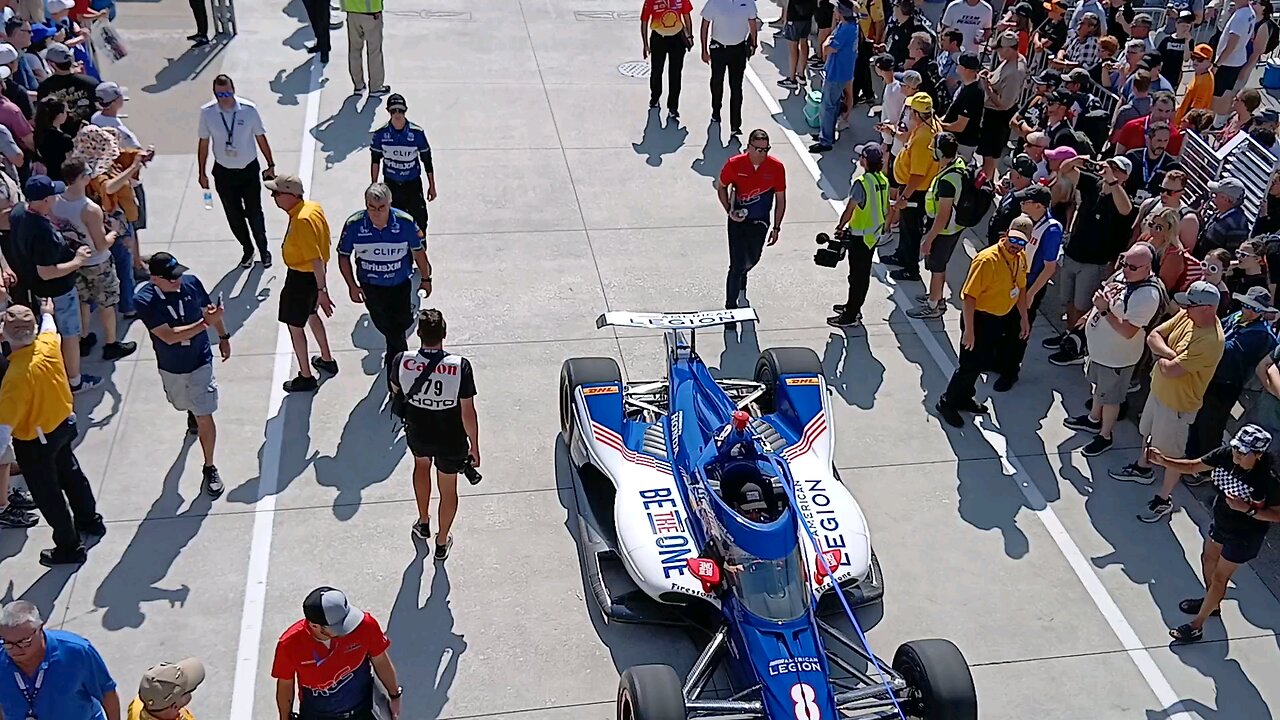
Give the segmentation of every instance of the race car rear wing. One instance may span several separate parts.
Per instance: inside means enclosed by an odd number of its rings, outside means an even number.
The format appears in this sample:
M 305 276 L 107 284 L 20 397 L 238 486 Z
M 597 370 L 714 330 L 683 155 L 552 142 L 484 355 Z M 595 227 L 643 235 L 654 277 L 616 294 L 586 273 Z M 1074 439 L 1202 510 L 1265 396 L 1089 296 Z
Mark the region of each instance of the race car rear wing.
M 651 313 L 622 311 L 606 312 L 597 318 L 596 325 L 598 329 L 608 326 L 633 327 L 660 330 L 693 330 L 742 322 L 758 322 L 758 316 L 754 308 L 738 308 L 682 313 Z

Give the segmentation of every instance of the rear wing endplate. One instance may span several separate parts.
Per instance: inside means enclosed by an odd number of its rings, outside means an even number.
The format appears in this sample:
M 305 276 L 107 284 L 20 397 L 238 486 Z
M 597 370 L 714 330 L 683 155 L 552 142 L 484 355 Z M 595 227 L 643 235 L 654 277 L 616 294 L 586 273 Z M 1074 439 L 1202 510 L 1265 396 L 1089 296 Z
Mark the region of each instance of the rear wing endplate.
M 741 322 L 758 322 L 758 316 L 754 308 L 738 308 L 684 313 L 651 313 L 622 311 L 606 312 L 597 318 L 596 325 L 598 329 L 608 326 L 631 327 L 664 330 L 694 329 L 726 325 Z

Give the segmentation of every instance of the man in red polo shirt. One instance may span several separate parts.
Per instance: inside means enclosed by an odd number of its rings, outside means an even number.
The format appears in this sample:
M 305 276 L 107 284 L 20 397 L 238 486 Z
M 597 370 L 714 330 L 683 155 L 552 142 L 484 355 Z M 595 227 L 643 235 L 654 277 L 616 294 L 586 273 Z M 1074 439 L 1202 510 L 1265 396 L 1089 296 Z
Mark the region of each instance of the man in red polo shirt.
M 770 146 L 769 135 L 763 130 L 757 129 L 750 132 L 746 152 L 731 157 L 722 168 L 717 186 L 719 201 L 728 216 L 729 267 L 726 283 L 726 309 L 749 307 L 746 291 L 748 273 L 759 261 L 765 244 L 772 245 L 777 242 L 786 207 L 785 166 L 769 154 Z M 772 228 L 769 222 L 772 208 Z
M 1150 114 L 1144 117 L 1136 118 L 1126 123 L 1114 136 L 1115 151 L 1118 156 L 1130 150 L 1146 147 L 1149 126 L 1162 120 L 1171 124 L 1171 135 L 1166 151 L 1169 155 L 1178 156 L 1182 146 L 1182 138 L 1180 130 L 1172 124 L 1173 116 L 1176 109 L 1176 101 L 1174 95 L 1166 91 L 1153 93 Z
M 342 592 L 330 587 L 318 587 L 303 602 L 303 618 L 288 628 L 278 640 L 271 674 L 277 681 L 276 701 L 280 720 L 288 720 L 292 717 L 296 683 L 300 720 L 376 720 L 373 710 L 375 688 L 372 677 L 375 672 L 383 686 L 387 689 L 392 720 L 400 715 L 402 689 L 398 684 L 396 672 L 386 651 L 390 644 L 377 621 L 370 615 L 351 606 Z

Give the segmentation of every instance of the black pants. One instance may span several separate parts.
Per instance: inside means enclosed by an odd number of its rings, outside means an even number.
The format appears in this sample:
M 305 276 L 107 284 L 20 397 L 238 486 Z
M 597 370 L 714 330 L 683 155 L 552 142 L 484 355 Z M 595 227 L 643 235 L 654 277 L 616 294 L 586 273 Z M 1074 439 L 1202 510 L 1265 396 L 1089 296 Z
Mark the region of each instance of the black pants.
M 742 119 L 741 111 L 743 98 L 743 82 L 746 65 L 749 55 L 748 46 L 745 41 L 735 45 L 724 45 L 711 41 L 709 48 L 711 63 L 711 78 L 710 83 L 712 115 L 719 118 L 722 103 L 725 72 L 728 71 L 730 96 L 730 124 L 732 129 L 741 129 Z
M 361 285 L 365 303 L 371 322 L 384 338 L 386 346 L 384 361 L 387 372 L 388 381 L 392 380 L 393 364 L 396 355 L 408 349 L 406 334 L 413 322 L 411 280 L 394 286 Z
M 247 255 L 253 252 L 250 231 L 259 251 L 264 256 L 269 253 L 262 204 L 262 188 L 259 163 L 256 159 L 247 166 L 240 169 L 228 168 L 215 163 L 212 173 L 215 188 L 222 204 L 227 221 L 231 231 Z
M 1242 392 L 1241 386 L 1215 382 L 1210 382 L 1203 397 L 1203 404 L 1190 428 L 1184 456 L 1188 458 L 1198 458 L 1221 446 L 1223 442 L 1223 434 L 1230 419 L 1232 409 L 1239 399 Z
M 209 32 L 209 20 L 205 0 L 188 0 L 197 26 L 196 34 L 207 38 Z
M 650 99 L 651 104 L 657 104 L 661 96 L 664 64 L 669 65 L 668 91 L 667 107 L 670 112 L 678 113 L 682 70 L 685 55 L 687 51 L 686 36 L 683 31 L 670 36 L 665 36 L 651 31 L 650 38 L 651 72 L 650 83 L 651 94 Z
M 998 363 L 994 366 L 1001 376 L 1010 376 L 1016 379 L 1020 371 L 1030 337 L 1030 335 L 1025 339 L 1018 337 L 1018 333 L 1015 333 L 1012 341 L 1006 351 L 1001 353 L 997 359 Z M 1028 313 L 1029 325 L 1033 326 L 1038 314 L 1038 310 L 1048 290 L 1047 283 L 1032 300 Z
M 726 282 L 726 308 L 731 309 L 736 308 L 739 294 L 746 291 L 748 272 L 759 262 L 770 226 L 765 222 L 746 220 L 740 222 L 729 219 L 728 226 L 729 267 Z
M 81 547 L 79 528 L 93 525 L 97 519 L 96 503 L 91 486 L 74 456 L 72 444 L 78 432 L 73 416 L 69 418 L 52 431 L 45 433 L 44 443 L 39 438 L 32 440 L 13 440 L 16 461 L 22 469 L 29 490 L 42 516 L 52 529 L 54 543 L 59 550 L 70 552 Z
M 1013 342 L 1017 341 L 1020 331 L 1020 316 L 1016 307 L 1006 314 L 999 316 L 980 311 L 974 312 L 973 349 L 960 348 L 957 367 L 950 379 L 941 401 L 944 405 L 957 406 L 973 400 L 976 390 L 976 383 L 980 374 L 996 366 L 1000 357 Z M 961 322 L 962 336 L 965 329 L 963 316 Z
M 907 206 L 899 214 L 899 243 L 895 254 L 901 262 L 904 269 L 914 274 L 919 274 L 920 251 L 927 219 L 925 208 L 926 191 L 920 190 L 909 196 Z
M 392 199 L 392 207 L 407 213 L 412 217 L 420 233 L 425 233 L 428 220 L 428 212 L 421 175 L 412 179 L 401 181 L 386 178 L 385 183 L 391 191 Z
M 872 82 L 871 64 L 870 59 L 874 56 L 873 47 L 870 39 L 860 33 L 857 57 L 860 61 L 855 64 L 855 73 L 853 81 L 853 89 L 854 103 L 862 99 L 874 99 L 875 95 Z
M 315 38 L 318 51 L 327 53 L 331 50 L 330 33 L 330 9 L 329 0 L 303 0 L 304 8 Z
M 849 271 L 848 278 L 849 288 L 848 297 L 843 315 L 848 318 L 857 317 L 860 313 L 869 289 L 870 279 L 874 257 L 874 248 L 868 247 L 861 237 L 855 237 L 848 251 L 848 261 Z

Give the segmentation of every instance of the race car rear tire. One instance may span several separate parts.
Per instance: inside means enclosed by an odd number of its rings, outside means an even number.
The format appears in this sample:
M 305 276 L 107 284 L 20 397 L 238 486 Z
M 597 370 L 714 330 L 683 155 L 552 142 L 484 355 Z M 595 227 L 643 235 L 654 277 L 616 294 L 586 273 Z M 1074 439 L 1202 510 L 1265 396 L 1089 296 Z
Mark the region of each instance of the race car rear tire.
M 688 720 L 681 681 L 674 669 L 667 665 L 651 664 L 634 666 L 624 671 L 620 677 L 617 701 L 617 720 Z
M 569 443 L 573 420 L 572 403 L 573 392 L 579 385 L 616 382 L 622 383 L 622 377 L 618 364 L 613 358 L 601 357 L 569 358 L 563 363 L 560 382 L 560 424 L 565 441 Z
M 891 667 L 906 680 L 911 698 L 903 707 L 909 716 L 926 720 L 976 720 L 978 716 L 976 690 L 967 661 L 957 646 L 945 639 L 925 639 L 906 642 L 897 648 Z
M 754 379 L 764 385 L 764 393 L 757 401 L 763 414 L 775 413 L 776 384 L 783 375 L 823 375 L 822 365 L 816 353 L 811 348 L 795 347 L 780 347 L 763 350 L 756 365 Z

